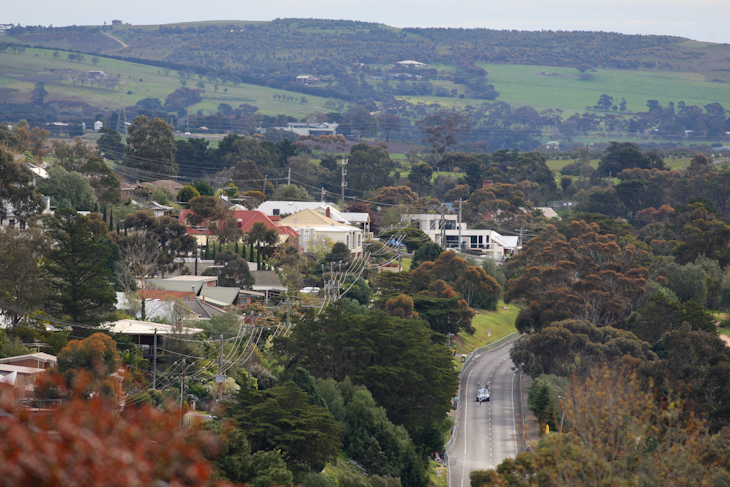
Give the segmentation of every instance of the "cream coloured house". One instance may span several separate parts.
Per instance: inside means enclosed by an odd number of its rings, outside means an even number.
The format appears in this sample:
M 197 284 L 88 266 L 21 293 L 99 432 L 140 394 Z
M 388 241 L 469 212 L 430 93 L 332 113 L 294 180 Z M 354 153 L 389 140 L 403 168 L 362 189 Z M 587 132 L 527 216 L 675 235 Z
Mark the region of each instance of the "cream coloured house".
M 310 209 L 305 209 L 297 213 L 288 216 L 279 221 L 279 224 L 293 228 L 300 236 L 300 245 L 305 251 L 323 236 L 335 243 L 341 242 L 345 244 L 354 256 L 362 256 L 363 246 L 363 232 L 361 228 L 339 222 L 327 215 L 328 211 L 324 214 Z

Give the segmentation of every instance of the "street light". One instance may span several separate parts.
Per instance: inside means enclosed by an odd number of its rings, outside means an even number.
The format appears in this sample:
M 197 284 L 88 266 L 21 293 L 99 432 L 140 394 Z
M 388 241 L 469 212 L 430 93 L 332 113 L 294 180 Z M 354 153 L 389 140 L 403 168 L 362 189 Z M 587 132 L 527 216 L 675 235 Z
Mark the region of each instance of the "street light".
M 565 409 L 562 407 L 561 406 L 562 413 L 561 417 L 560 426 L 559 432 L 562 433 L 562 430 L 565 413 Z M 558 398 L 561 399 L 565 399 L 565 397 L 558 395 Z

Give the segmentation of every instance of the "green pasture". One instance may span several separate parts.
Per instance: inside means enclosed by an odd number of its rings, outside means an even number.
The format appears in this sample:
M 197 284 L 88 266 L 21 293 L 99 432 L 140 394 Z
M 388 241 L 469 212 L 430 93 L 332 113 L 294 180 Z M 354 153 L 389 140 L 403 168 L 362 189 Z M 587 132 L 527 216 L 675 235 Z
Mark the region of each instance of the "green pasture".
M 99 62 L 95 66 L 91 61 L 92 55 L 85 55 L 86 61 L 79 63 L 67 60 L 67 52 L 59 51 L 60 58 L 52 57 L 54 50 L 29 48 L 21 55 L 5 52 L 0 53 L 0 87 L 19 91 L 5 92 L 4 98 L 12 102 L 28 102 L 31 91 L 37 81 L 45 81 L 48 94 L 46 101 L 60 99 L 83 102 L 103 110 L 115 110 L 120 104 L 119 86 L 113 91 L 91 85 L 87 82 L 84 86 L 65 81 L 59 84 L 53 83 L 52 70 L 67 69 L 78 71 L 103 71 L 110 76 L 120 75 L 124 81 L 123 103 L 128 106 L 133 105 L 139 100 L 150 97 L 158 98 L 163 102 L 168 95 L 181 86 L 181 79 L 173 69 L 167 76 L 162 68 L 112 59 L 99 56 Z M 190 114 L 201 110 L 205 113 L 214 113 L 221 102 L 235 107 L 243 103 L 256 105 L 261 113 L 270 115 L 285 114 L 301 118 L 313 112 L 329 110 L 323 106 L 327 98 L 306 95 L 249 84 L 220 84 L 216 93 L 213 84 L 206 80 L 201 102 L 186 108 Z M 293 96 L 297 101 L 274 99 L 275 94 Z M 187 87 L 196 89 L 197 77 L 187 79 Z M 303 104 L 298 101 L 304 95 L 308 102 Z
M 540 111 L 549 108 L 563 109 L 566 118 L 572 114 L 584 112 L 586 108 L 595 105 L 602 94 L 612 96 L 616 105 L 626 98 L 628 112 L 646 111 L 646 100 L 657 99 L 664 107 L 669 102 L 683 101 L 688 105 L 703 106 L 712 102 L 727 103 L 730 98 L 730 84 L 709 82 L 700 73 L 659 71 L 609 70 L 600 69 L 592 73 L 593 81 L 581 80 L 577 69 L 566 67 L 497 64 L 480 64 L 488 73 L 488 80 L 501 95 L 497 100 L 517 106 L 531 106 Z M 475 106 L 494 101 L 426 96 L 401 96 L 412 103 L 437 103 L 444 106 L 462 108 L 468 105 Z

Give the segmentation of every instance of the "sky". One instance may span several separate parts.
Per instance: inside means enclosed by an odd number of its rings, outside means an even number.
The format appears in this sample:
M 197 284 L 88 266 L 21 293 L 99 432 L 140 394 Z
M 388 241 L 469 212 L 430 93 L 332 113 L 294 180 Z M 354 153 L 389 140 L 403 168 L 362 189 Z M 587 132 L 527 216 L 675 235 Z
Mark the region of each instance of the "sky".
M 70 2 L 59 0 L 32 0 L 28 3 L 7 0 L 0 11 L 0 22 L 27 25 L 101 25 L 115 18 L 131 24 L 158 24 L 208 20 L 253 20 L 266 21 L 278 18 L 311 18 L 340 19 L 377 22 L 396 27 L 449 27 L 530 30 L 604 31 L 628 34 L 665 35 L 684 37 L 696 40 L 730 44 L 730 1 L 726 0 L 554 0 L 367 0 L 265 0 L 261 1 L 201 0 L 74 0 Z

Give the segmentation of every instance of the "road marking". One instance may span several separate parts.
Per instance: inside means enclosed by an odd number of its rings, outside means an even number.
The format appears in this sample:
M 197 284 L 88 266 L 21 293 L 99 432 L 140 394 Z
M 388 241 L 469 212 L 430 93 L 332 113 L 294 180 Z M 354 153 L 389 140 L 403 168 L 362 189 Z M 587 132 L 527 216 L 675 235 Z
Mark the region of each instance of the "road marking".
M 517 456 L 518 452 L 517 438 L 516 429 L 515 410 L 514 405 L 514 379 L 516 375 L 517 371 L 516 370 L 512 377 L 511 386 L 511 392 L 512 414 L 511 414 L 513 421 L 513 430 L 515 445 L 515 456 Z

